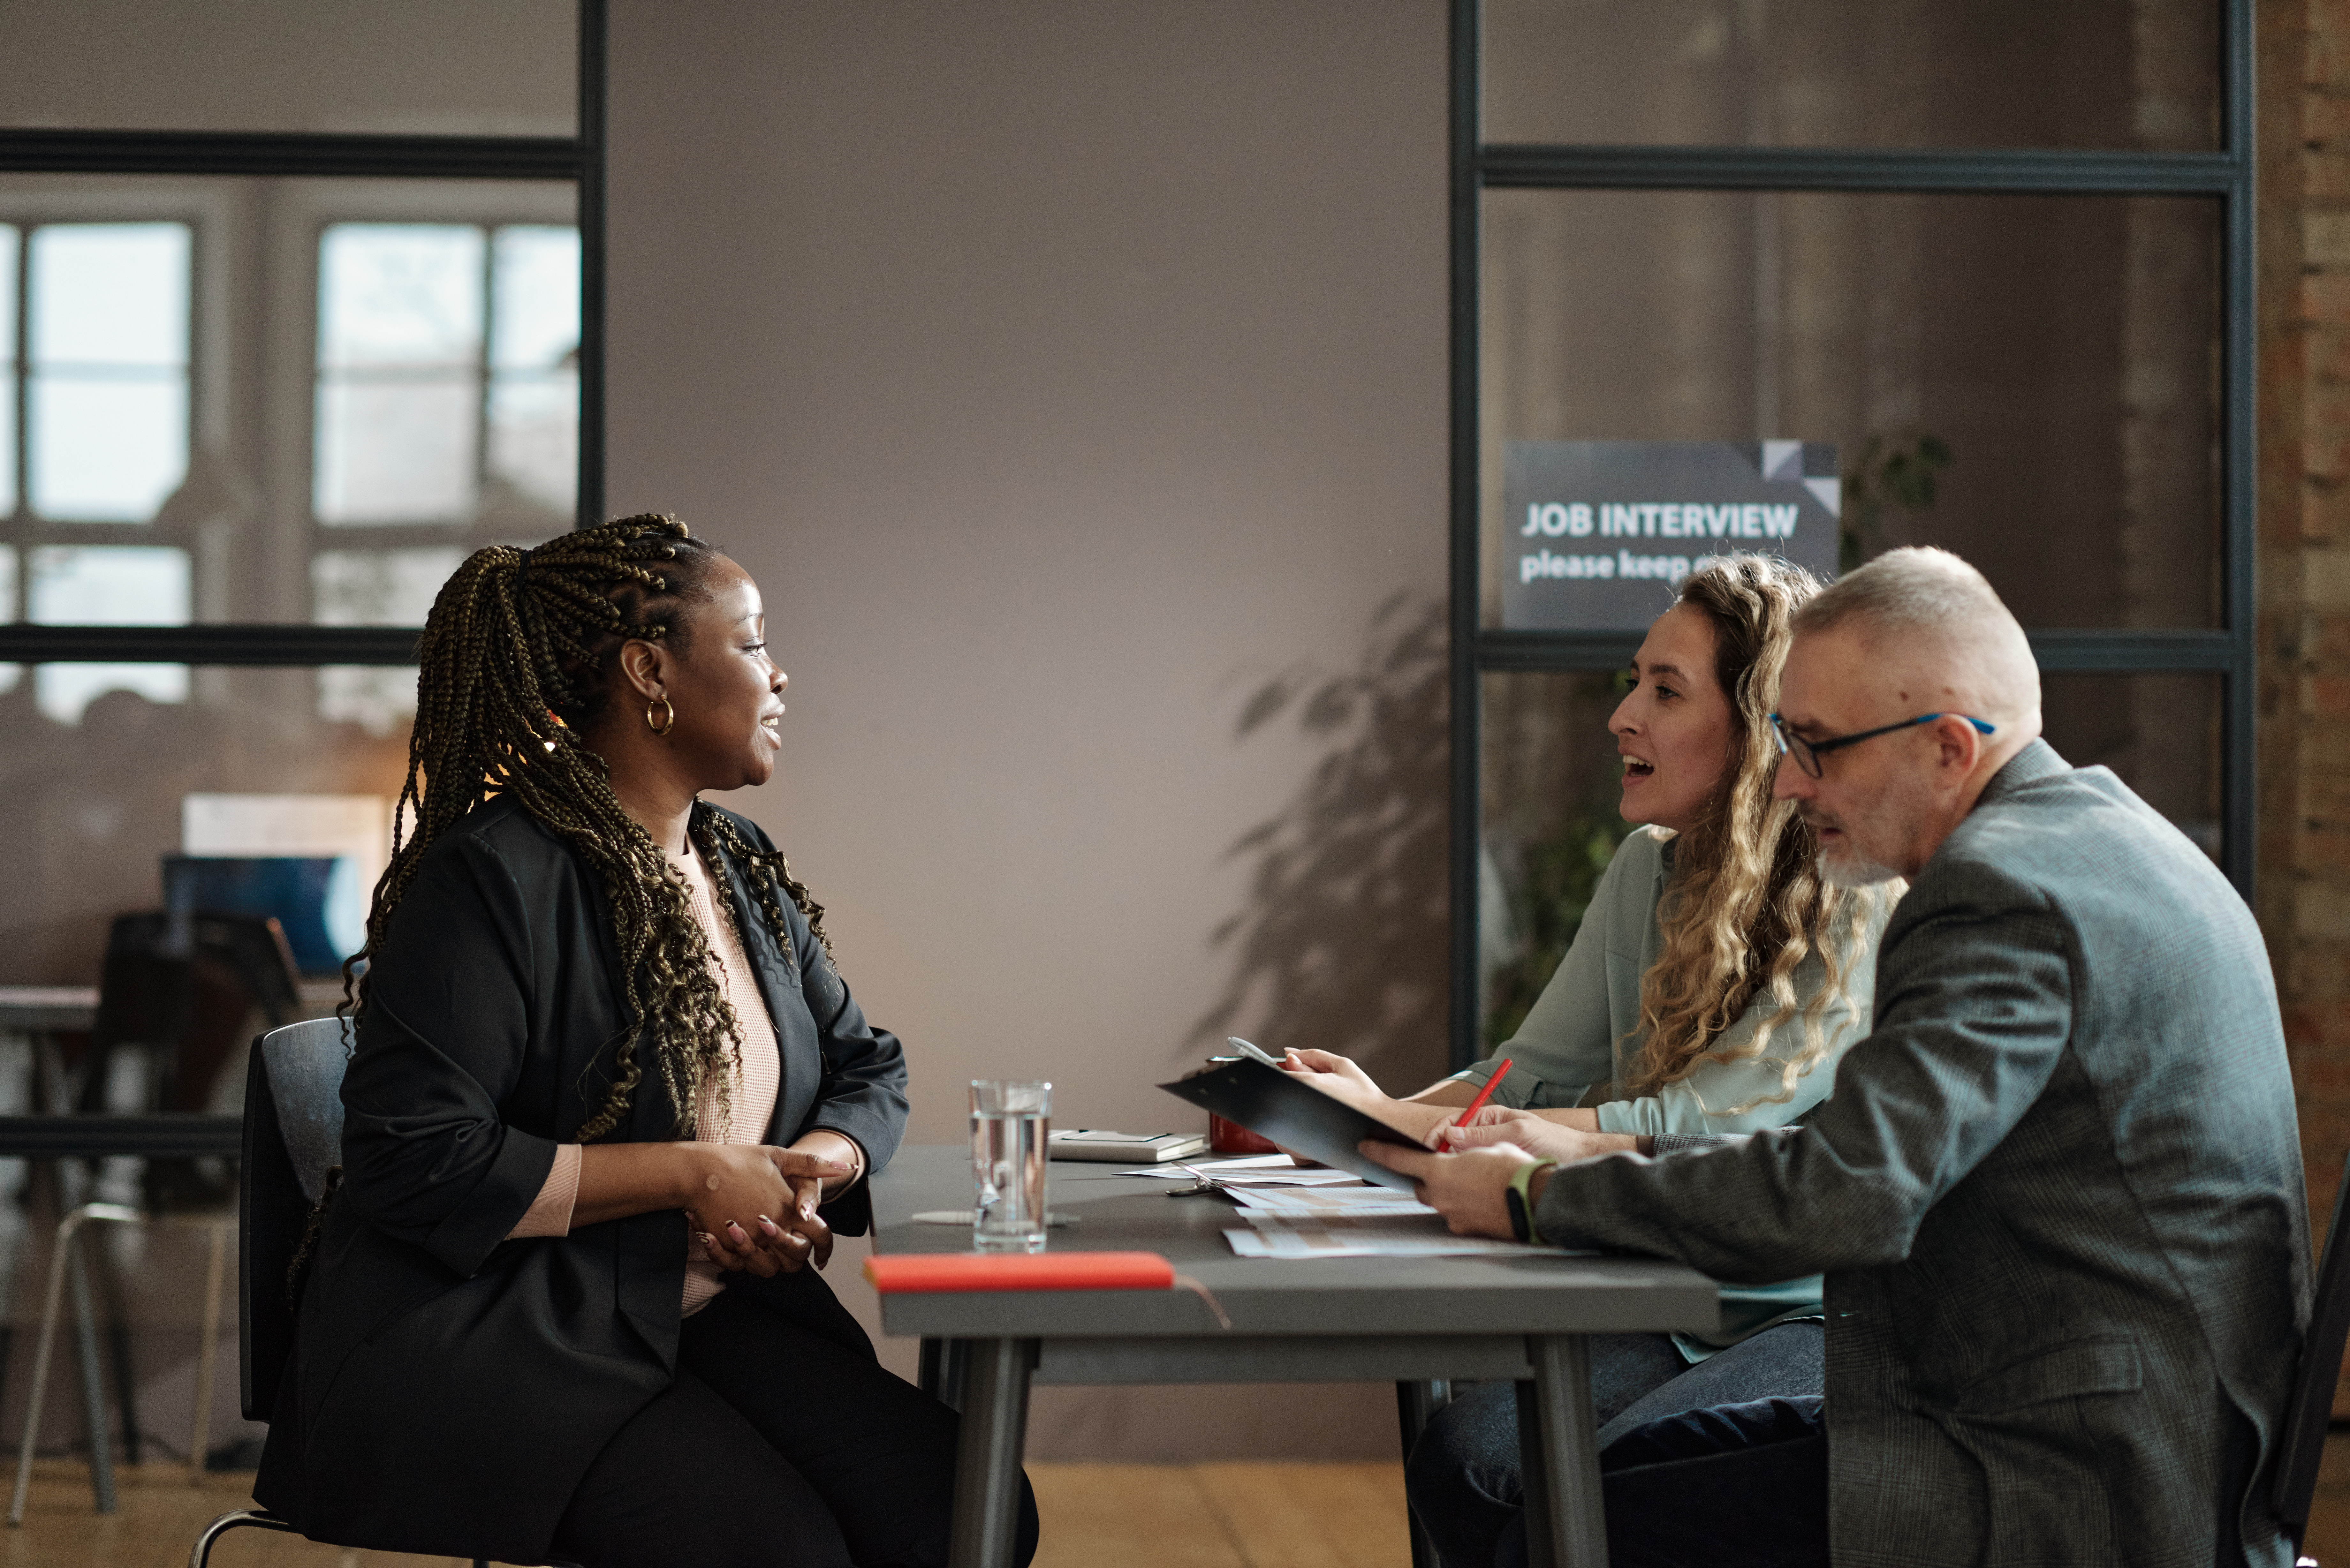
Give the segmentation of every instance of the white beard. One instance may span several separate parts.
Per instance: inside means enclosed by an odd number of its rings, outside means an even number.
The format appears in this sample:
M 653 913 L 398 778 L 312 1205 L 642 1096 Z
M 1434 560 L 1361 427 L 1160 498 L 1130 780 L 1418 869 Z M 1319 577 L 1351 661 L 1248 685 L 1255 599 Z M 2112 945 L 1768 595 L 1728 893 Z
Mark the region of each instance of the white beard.
M 1816 868 L 1821 880 L 1828 886 L 1843 889 L 1853 889 L 1882 884 L 1898 878 L 1902 873 L 1866 857 L 1856 850 L 1835 857 L 1823 855 L 1817 858 Z
M 1914 826 L 1922 819 L 1928 805 L 1923 789 L 1914 781 L 1898 781 L 1876 800 L 1839 819 L 1829 819 L 1843 830 L 1843 850 L 1833 857 L 1824 852 L 1815 857 L 1816 871 L 1825 884 L 1840 888 L 1854 889 L 1898 879 L 1906 874 L 1872 858 L 1861 850 L 1854 827 L 1865 820 L 1880 842 L 1898 844 L 1915 841 Z

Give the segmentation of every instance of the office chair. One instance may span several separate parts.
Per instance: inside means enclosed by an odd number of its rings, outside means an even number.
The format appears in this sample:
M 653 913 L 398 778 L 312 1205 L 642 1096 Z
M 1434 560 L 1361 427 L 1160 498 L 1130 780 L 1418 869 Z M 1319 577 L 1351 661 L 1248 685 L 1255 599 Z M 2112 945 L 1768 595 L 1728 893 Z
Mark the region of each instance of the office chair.
M 2298 1551 L 2307 1529 L 2345 1345 L 2350 1339 L 2350 1254 L 2345 1232 L 2345 1210 L 2350 1210 L 2350 1159 L 2346 1159 L 2319 1263 L 2312 1320 L 2282 1431 L 2272 1490 L 2273 1507 Z M 2298 1563 L 2315 1568 L 2314 1559 L 2297 1557 Z
M 87 1114 L 105 1113 L 110 1053 L 122 1045 L 143 1044 L 158 1052 L 154 1110 L 203 1110 L 221 1067 L 230 1059 L 249 1012 L 257 1009 L 271 1029 L 292 1022 L 300 1010 L 298 973 L 283 929 L 273 917 L 193 911 L 148 911 L 117 916 L 109 929 L 89 1048 L 75 1066 L 74 1108 Z
M 285 1282 L 311 1210 L 340 1158 L 343 1114 L 338 1090 L 354 1041 L 349 1021 L 328 1017 L 275 1028 L 254 1043 L 248 1073 L 240 1176 L 239 1233 L 241 1247 L 239 1337 L 242 1408 L 247 1420 L 268 1421 L 296 1337 L 294 1314 L 286 1302 Z M 296 1525 L 257 1508 L 224 1512 L 206 1525 L 192 1544 L 188 1568 L 207 1568 L 212 1547 L 222 1535 L 239 1527 L 299 1534 Z M 474 1559 L 474 1568 L 487 1568 L 486 1560 Z

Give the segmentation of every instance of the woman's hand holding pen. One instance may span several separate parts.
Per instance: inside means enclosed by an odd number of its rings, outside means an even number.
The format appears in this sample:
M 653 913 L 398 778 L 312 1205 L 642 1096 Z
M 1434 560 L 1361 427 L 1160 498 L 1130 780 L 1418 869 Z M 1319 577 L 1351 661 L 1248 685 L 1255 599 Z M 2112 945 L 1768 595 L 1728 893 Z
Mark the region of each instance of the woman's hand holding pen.
M 1437 1151 L 1451 1154 L 1510 1144 L 1541 1159 L 1564 1163 L 1627 1150 L 1645 1152 L 1637 1136 L 1586 1131 L 1527 1111 L 1489 1105 L 1466 1118 L 1467 1126 L 1448 1124 L 1437 1130 Z

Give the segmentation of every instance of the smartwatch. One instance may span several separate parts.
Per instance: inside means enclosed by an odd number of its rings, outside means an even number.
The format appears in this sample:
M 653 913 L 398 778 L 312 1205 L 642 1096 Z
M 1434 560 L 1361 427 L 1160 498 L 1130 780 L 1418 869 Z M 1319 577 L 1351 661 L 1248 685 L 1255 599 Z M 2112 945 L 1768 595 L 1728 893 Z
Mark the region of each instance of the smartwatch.
M 1512 1177 L 1504 1194 L 1513 1238 L 1521 1243 L 1534 1243 L 1542 1241 L 1532 1220 L 1531 1182 L 1537 1174 L 1555 1168 L 1556 1161 L 1538 1161 L 1521 1166 Z

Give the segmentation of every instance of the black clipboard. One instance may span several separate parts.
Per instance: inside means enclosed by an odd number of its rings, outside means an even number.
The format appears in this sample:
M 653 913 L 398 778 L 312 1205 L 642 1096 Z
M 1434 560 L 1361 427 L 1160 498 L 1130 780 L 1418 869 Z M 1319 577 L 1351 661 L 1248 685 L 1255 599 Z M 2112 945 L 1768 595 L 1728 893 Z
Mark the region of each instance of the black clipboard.
M 1311 1085 L 1305 1077 L 1245 1057 L 1214 1063 L 1160 1088 L 1295 1152 L 1378 1184 L 1409 1192 L 1414 1190 L 1413 1179 L 1373 1162 L 1357 1151 L 1358 1143 L 1377 1140 L 1427 1153 L 1425 1144 Z

